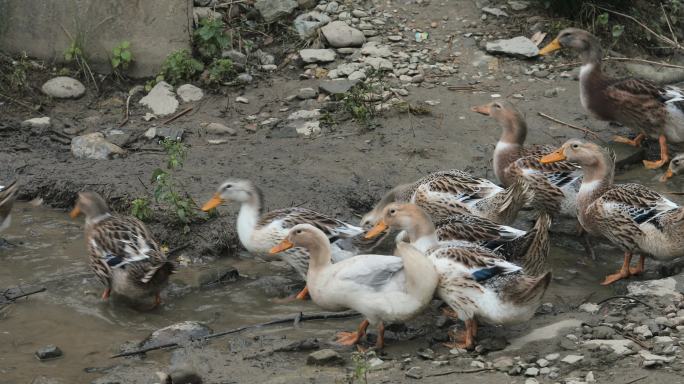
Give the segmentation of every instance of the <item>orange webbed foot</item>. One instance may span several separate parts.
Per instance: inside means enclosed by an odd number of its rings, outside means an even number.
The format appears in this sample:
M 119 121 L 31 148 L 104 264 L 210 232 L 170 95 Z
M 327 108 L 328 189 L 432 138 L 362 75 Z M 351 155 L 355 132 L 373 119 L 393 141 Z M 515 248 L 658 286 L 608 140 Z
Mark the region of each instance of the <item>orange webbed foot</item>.
M 629 270 L 625 270 L 627 271 L 620 271 L 616 273 L 607 276 L 601 284 L 605 286 L 613 283 L 620 280 L 629 278 L 630 276 Z
M 646 136 L 642 134 L 638 134 L 634 139 L 629 139 L 625 137 L 621 136 L 617 136 L 617 135 L 613 137 L 612 141 L 619 143 L 621 143 L 635 147 L 639 147 L 642 143 Z
M 354 331 L 355 332 L 340 332 L 337 334 L 337 338 L 336 343 L 340 345 L 348 346 L 357 345 L 361 337 L 359 333 Z
M 646 169 L 658 169 L 662 167 L 667 163 L 668 159 L 662 159 L 655 161 L 643 160 L 643 163 Z

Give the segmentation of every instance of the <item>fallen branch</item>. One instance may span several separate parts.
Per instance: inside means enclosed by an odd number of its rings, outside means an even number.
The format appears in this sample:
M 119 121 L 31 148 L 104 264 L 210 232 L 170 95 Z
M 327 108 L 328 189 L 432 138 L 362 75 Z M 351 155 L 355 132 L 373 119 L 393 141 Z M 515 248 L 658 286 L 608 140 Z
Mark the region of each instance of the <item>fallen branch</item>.
M 459 370 L 457 369 L 434 373 L 426 375 L 423 377 L 427 377 L 444 376 L 454 374 L 464 374 L 475 373 L 494 370 L 494 368 L 476 368 L 478 369 L 463 370 Z
M 10 304 L 14 302 L 18 299 L 46 291 L 46 287 L 27 288 L 17 287 L 6 289 L 0 296 L 0 306 L 6 305 Z
M 573 129 L 581 131 L 587 134 L 593 135 L 595 139 L 602 141 L 603 141 L 597 133 L 586 128 L 581 127 L 564 122 L 539 111 L 538 113 L 539 115 L 550 120 L 562 125 L 569 127 Z
M 168 119 L 163 122 L 162 121 L 162 125 L 165 125 L 170 123 L 174 121 L 180 117 L 184 115 L 193 110 L 193 107 L 189 107 L 184 110 L 180 112 Z
M 123 127 L 129 120 L 130 116 L 130 114 L 129 110 L 131 98 L 136 94 L 140 92 L 145 89 L 141 86 L 136 86 L 131 89 L 127 98 L 125 112 L 123 121 L 119 124 L 119 128 Z
M 643 376 L 626 382 L 623 384 L 632 384 L 641 380 L 648 378 L 650 376 Z
M 261 328 L 267 326 L 293 322 L 294 325 L 304 321 L 338 319 L 354 317 L 359 316 L 359 312 L 347 311 L 345 312 L 326 312 L 307 315 L 300 313 L 284 318 L 262 323 L 244 326 L 216 333 L 202 337 L 190 340 L 190 342 L 200 341 L 204 341 L 240 332 L 245 330 Z M 126 357 L 141 354 L 155 350 L 180 347 L 179 343 L 168 343 L 166 344 L 121 353 L 111 356 L 111 358 Z
M 618 295 L 619 296 L 615 296 L 609 297 L 597 303 L 597 305 L 600 305 L 609 301 L 617 299 L 625 299 L 632 300 L 641 304 L 648 307 L 650 309 L 655 310 L 655 308 L 649 304 L 645 302 L 630 296 L 626 296 Z

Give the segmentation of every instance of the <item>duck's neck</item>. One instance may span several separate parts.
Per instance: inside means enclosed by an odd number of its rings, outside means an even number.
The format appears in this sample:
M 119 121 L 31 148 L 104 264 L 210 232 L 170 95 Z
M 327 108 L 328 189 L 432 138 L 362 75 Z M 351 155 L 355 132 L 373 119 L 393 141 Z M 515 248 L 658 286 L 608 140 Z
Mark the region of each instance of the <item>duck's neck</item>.
M 309 273 L 317 271 L 331 264 L 332 256 L 330 244 L 327 238 L 322 238 L 314 244 L 310 244 L 307 248 L 309 252 L 310 257 L 309 264 Z
M 602 62 L 602 51 L 600 46 L 593 46 L 588 49 L 581 52 L 580 57 L 583 63 L 580 69 L 579 79 L 580 87 L 580 101 L 584 108 L 588 110 L 601 119 L 606 120 L 612 120 L 612 111 L 605 107 L 610 104 L 602 98 L 603 93 L 599 91 L 607 86 L 607 80 L 602 71 L 601 60 Z
M 502 134 L 495 147 L 493 163 L 495 173 L 497 177 L 506 187 L 512 183 L 505 174 L 505 171 L 511 163 L 515 162 L 520 157 L 520 153 L 526 139 L 527 129 L 525 121 L 517 117 L 511 117 L 500 123 L 502 127 Z
M 421 214 L 414 218 L 413 226 L 406 229 L 411 244 L 417 249 L 422 252 L 425 252 L 432 247 L 438 244 L 439 241 L 436 233 L 434 224 L 426 214 Z
M 581 186 L 577 196 L 577 203 L 580 214 L 586 213 L 588 206 L 603 194 L 606 190 L 612 186 L 614 174 L 614 163 L 609 154 L 601 154 L 597 156 L 595 163 L 582 165 L 583 177 Z
M 239 239 L 245 248 L 250 251 L 256 251 L 252 245 L 252 236 L 262 211 L 262 201 L 258 194 L 255 194 L 251 199 L 242 203 L 238 214 L 237 223 L 237 231 Z

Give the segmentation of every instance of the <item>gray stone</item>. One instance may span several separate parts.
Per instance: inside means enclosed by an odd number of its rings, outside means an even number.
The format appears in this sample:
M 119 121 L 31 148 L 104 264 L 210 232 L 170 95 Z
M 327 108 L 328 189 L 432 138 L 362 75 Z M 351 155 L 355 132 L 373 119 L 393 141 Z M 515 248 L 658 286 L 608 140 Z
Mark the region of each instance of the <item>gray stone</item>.
M 329 45 L 336 48 L 353 47 L 361 46 L 366 40 L 364 34 L 360 30 L 351 27 L 343 21 L 334 21 L 322 27 L 321 30 Z
M 198 24 L 200 20 L 207 19 L 212 19 L 219 20 L 222 18 L 222 14 L 213 10 L 212 8 L 208 7 L 193 7 L 193 17 L 195 24 Z
M 514 360 L 510 357 L 506 356 L 503 356 L 498 358 L 493 361 L 493 367 L 498 370 L 503 372 L 507 372 L 514 364 Z
M 498 8 L 490 7 L 483 7 L 482 10 L 485 14 L 486 13 L 499 17 L 508 17 L 508 14 L 502 10 Z
M 361 53 L 364 55 L 374 57 L 388 57 L 393 56 L 389 46 L 380 44 L 376 42 L 369 42 L 365 43 L 361 49 Z
M 51 121 L 50 117 L 42 117 L 38 118 L 34 118 L 23 121 L 21 124 L 22 127 L 27 127 L 33 129 L 46 129 L 50 127 L 51 125 Z
M 316 31 L 323 26 L 328 24 L 331 20 L 329 16 L 323 13 L 316 11 L 312 11 L 306 13 L 300 14 L 294 21 L 294 26 L 299 35 L 303 39 L 307 39 L 315 35 Z
M 529 6 L 529 2 L 525 1 L 515 0 L 509 0 L 508 3 L 512 10 L 517 11 L 526 10 Z
M 237 134 L 236 130 L 232 128 L 219 123 L 214 122 L 207 124 L 205 127 L 206 132 L 212 134 L 228 135 L 233 136 Z
M 51 79 L 44 83 L 41 89 L 45 94 L 54 98 L 63 99 L 79 98 L 85 93 L 86 89 L 84 85 L 78 80 L 64 76 L 60 76 Z
M 367 75 L 366 75 L 365 71 L 359 70 L 352 73 L 348 76 L 348 80 L 355 81 L 363 80 L 366 79 Z
M 204 95 L 202 89 L 191 84 L 185 84 L 178 87 L 175 93 L 180 97 L 183 102 L 187 102 L 198 101 L 202 99 Z
M 410 378 L 417 379 L 421 379 L 423 376 L 423 371 L 421 367 L 410 367 L 405 373 L 406 376 Z
M 537 379 L 533 378 L 528 378 L 526 379 L 524 384 L 537 384 L 539 383 Z
M 369 16 L 367 15 L 369 14 L 365 11 L 359 9 L 356 9 L 352 10 L 352 14 L 354 17 L 361 18 Z
M 537 365 L 542 368 L 546 367 L 551 363 L 547 360 L 542 358 L 543 359 L 538 359 L 536 362 Z
M 571 365 L 575 364 L 580 361 L 584 359 L 584 356 L 580 355 L 568 355 L 562 359 L 561 362 L 566 363 Z
M 554 361 L 560 358 L 560 354 L 558 353 L 553 353 L 545 356 L 545 359 L 549 361 Z
M 598 339 L 612 339 L 616 332 L 613 328 L 606 326 L 599 326 L 594 328 L 593 327 L 592 334 L 593 338 Z
M 321 133 L 320 123 L 318 120 L 314 121 L 305 121 L 300 120 L 289 123 L 290 126 L 292 126 L 300 137 L 309 138 L 317 136 Z
M 63 353 L 60 348 L 54 345 L 48 345 L 43 347 L 42 347 L 35 352 L 35 356 L 40 360 L 47 360 L 56 358 L 61 357 Z
M 344 364 L 344 360 L 339 353 L 331 349 L 321 349 L 323 350 L 315 351 L 308 355 L 307 360 L 307 365 L 318 365 L 335 366 Z
M 249 99 L 245 97 L 239 96 L 235 98 L 235 102 L 243 104 L 249 104 Z
M 428 348 L 422 349 L 421 347 L 416 353 L 418 356 L 426 360 L 433 360 L 435 357 L 435 353 L 432 349 Z
M 319 89 L 322 91 L 332 95 L 343 94 L 347 92 L 355 85 L 360 82 L 357 80 L 332 80 L 330 81 L 321 81 L 319 84 Z
M 594 303 L 585 303 L 581 305 L 580 305 L 578 309 L 582 311 L 594 314 L 598 312 L 600 308 L 600 306 Z
M 256 57 L 260 64 L 265 65 L 271 65 L 275 64 L 275 57 L 272 55 L 261 50 L 258 50 L 252 54 Z
M 662 356 L 654 354 L 646 350 L 641 350 L 640 352 L 639 350 L 639 355 L 646 361 L 654 361 L 666 363 L 669 363 L 675 360 L 677 358 L 674 356 Z
M 177 110 L 179 103 L 176 98 L 171 85 L 163 81 L 161 81 L 155 85 L 149 93 L 139 101 L 139 104 L 146 106 L 151 109 L 155 115 L 160 116 L 171 114 Z
M 184 129 L 180 128 L 172 127 L 152 127 L 145 132 L 144 136 L 148 138 L 148 139 L 152 139 L 156 137 L 164 138 L 164 139 L 168 138 L 179 141 L 183 139 L 182 138 L 184 133 Z
M 630 340 L 625 340 L 622 339 L 618 340 L 589 340 L 584 342 L 585 345 L 591 345 L 606 346 L 610 348 L 613 352 L 619 356 L 623 356 L 635 354 L 634 348 L 636 347 L 636 344 Z
M 203 337 L 213 333 L 212 329 L 201 323 L 194 321 L 184 321 L 159 329 L 155 331 L 139 344 L 139 347 L 146 348 L 172 343 L 176 343 L 180 344 L 188 342 L 191 340 Z
M 673 278 L 669 277 L 663 279 L 642 281 L 630 283 L 627 287 L 627 289 L 630 295 L 645 296 L 645 297 L 654 296 L 675 296 L 680 297 L 681 293 L 676 289 L 677 281 Z
M 298 90 L 297 97 L 302 100 L 303 100 L 316 98 L 318 95 L 318 91 L 315 89 L 308 87 L 310 88 L 302 88 Z
M 387 59 L 378 57 L 367 57 L 364 62 L 368 64 L 372 67 L 377 70 L 391 70 L 393 69 L 393 65 L 391 61 Z
M 125 155 L 125 150 L 111 143 L 106 140 L 103 133 L 98 132 L 88 134 L 74 137 L 71 142 L 71 153 L 77 158 L 104 160 L 109 159 L 117 155 Z
M 642 325 L 633 329 L 634 333 L 635 333 L 645 338 L 650 338 L 654 335 L 653 334 L 647 325 Z
M 539 374 L 539 369 L 534 367 L 530 367 L 529 369 L 528 367 L 524 373 L 525 376 L 534 377 L 538 376 Z
M 254 7 L 258 10 L 266 22 L 273 22 L 289 15 L 298 7 L 297 1 L 293 0 L 256 0 Z
M 523 36 L 519 36 L 514 38 L 494 41 L 486 43 L 486 50 L 491 53 L 500 53 L 527 58 L 536 57 L 539 51 L 538 47 L 528 38 Z
M 243 74 L 238 75 L 236 79 L 239 82 L 243 84 L 248 84 L 252 82 L 253 81 L 253 77 L 249 74 L 245 73 L 241 73 Z
M 339 3 L 338 3 L 335 1 L 331 1 L 331 2 L 327 4 L 325 8 L 325 12 L 327 12 L 333 14 L 338 12 L 339 7 Z
M 347 76 L 353 73 L 361 68 L 362 64 L 358 63 L 344 63 L 339 65 L 336 69 L 339 74 Z
M 297 120 L 305 120 L 318 119 L 320 116 L 320 111 L 316 109 L 312 110 L 302 110 L 291 113 L 288 117 L 289 122 L 290 121 Z
M 305 63 L 330 62 L 334 61 L 336 57 L 335 51 L 331 49 L 302 49 L 299 53 L 300 56 Z
M 231 60 L 234 66 L 238 67 L 239 68 L 244 68 L 247 62 L 247 56 L 239 51 L 235 50 L 227 50 L 222 52 L 222 58 L 227 58 Z

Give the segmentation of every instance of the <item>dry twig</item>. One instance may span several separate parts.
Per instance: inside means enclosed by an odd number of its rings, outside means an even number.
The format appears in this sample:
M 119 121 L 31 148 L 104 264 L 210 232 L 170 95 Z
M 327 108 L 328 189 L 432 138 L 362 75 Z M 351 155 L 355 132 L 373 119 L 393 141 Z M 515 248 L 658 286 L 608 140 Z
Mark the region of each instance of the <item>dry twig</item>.
M 636 18 L 632 16 L 597 5 L 593 4 L 591 6 L 616 15 L 624 17 L 636 23 L 648 32 L 653 35 L 657 38 L 670 46 L 674 49 L 684 50 L 684 46 L 680 45 L 676 40 L 673 40 L 665 36 L 654 31 L 642 22 Z
M 475 373 L 494 370 L 494 368 L 475 368 L 477 369 L 463 370 L 459 370 L 457 369 L 440 372 L 429 374 L 424 376 L 427 377 L 444 376 L 452 374 L 464 374 Z
M 538 113 L 539 115 L 552 121 L 556 122 L 556 123 L 564 125 L 573 129 L 578 130 L 591 135 L 596 139 L 602 141 L 603 141 L 597 133 L 591 130 L 564 122 L 539 111 Z
M 180 112 L 168 119 L 162 122 L 162 125 L 165 125 L 170 123 L 174 121 L 180 117 L 184 115 L 193 110 L 193 107 L 189 107 L 184 110 Z

